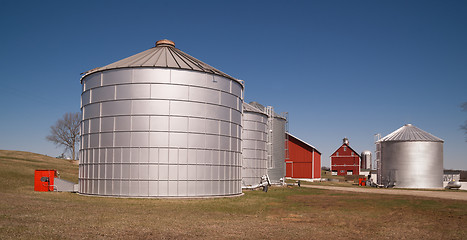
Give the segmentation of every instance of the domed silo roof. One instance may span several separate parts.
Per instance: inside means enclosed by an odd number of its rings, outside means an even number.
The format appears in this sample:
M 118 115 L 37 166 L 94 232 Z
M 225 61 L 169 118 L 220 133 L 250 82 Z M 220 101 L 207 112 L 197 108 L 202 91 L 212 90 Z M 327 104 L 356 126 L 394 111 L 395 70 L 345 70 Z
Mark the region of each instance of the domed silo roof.
M 254 102 L 250 102 L 249 105 L 250 106 L 260 110 L 261 111 L 265 112 L 267 110 L 265 110 L 266 108 L 264 106 L 257 102 L 253 101 Z
M 265 107 L 261 104 L 257 102 L 253 101 L 254 102 L 250 102 L 249 105 L 256 108 L 262 112 L 267 112 L 266 107 Z M 274 111 L 270 112 L 272 113 L 267 113 L 271 115 L 270 117 L 278 118 L 286 120 L 285 119 L 285 117 L 279 114 Z
M 259 108 L 255 105 L 247 104 L 249 103 L 244 102 L 243 105 L 243 109 L 244 111 L 255 112 L 265 114 L 265 110 L 263 106 L 263 108 Z
M 237 81 L 242 82 L 233 77 L 185 53 L 175 47 L 175 42 L 168 40 L 159 40 L 154 47 L 121 60 L 102 67 L 96 68 L 83 73 L 83 78 L 88 75 L 96 72 L 114 69 L 127 68 L 140 68 L 142 67 L 182 69 L 209 73 L 225 77 Z
M 437 142 L 444 142 L 444 140 L 434 136 L 431 134 L 420 129 L 416 127 L 411 124 L 406 124 L 400 128 L 381 139 L 380 138 L 379 142 L 400 141 L 416 141 Z

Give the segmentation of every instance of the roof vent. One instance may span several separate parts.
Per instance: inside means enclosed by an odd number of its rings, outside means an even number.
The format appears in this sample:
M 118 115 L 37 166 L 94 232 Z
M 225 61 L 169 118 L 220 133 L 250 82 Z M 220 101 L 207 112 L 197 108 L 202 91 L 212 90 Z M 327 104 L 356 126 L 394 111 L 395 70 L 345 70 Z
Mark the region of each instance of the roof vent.
M 175 47 L 175 43 L 173 41 L 165 39 L 161 40 L 160 40 L 156 42 L 156 47 L 163 46 Z

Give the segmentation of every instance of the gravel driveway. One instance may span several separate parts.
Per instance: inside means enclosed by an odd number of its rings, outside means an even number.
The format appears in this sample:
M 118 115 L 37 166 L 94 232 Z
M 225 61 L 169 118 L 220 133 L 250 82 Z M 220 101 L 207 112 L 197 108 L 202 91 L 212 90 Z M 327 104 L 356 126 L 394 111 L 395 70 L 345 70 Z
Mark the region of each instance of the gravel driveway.
M 406 195 L 423 197 L 438 198 L 447 199 L 460 200 L 467 201 L 467 191 L 452 192 L 444 191 L 435 191 L 413 190 L 386 189 L 378 188 L 356 187 L 343 187 L 331 186 L 309 185 L 304 185 L 303 183 L 302 187 L 322 189 L 338 191 L 359 192 L 365 193 L 380 194 L 402 195 Z

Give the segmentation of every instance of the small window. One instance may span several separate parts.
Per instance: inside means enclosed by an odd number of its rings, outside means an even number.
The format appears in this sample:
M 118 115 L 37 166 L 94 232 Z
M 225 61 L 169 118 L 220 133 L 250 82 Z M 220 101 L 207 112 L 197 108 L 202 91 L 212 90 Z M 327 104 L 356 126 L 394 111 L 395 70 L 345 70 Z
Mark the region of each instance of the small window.
M 338 153 L 337 151 L 336 156 L 339 156 L 339 152 Z
M 345 170 L 342 170 L 339 172 L 344 173 L 345 173 Z
M 351 156 L 354 156 L 354 152 L 351 152 Z
M 343 149 L 344 149 L 345 152 L 346 150 L 346 146 L 345 145 Z

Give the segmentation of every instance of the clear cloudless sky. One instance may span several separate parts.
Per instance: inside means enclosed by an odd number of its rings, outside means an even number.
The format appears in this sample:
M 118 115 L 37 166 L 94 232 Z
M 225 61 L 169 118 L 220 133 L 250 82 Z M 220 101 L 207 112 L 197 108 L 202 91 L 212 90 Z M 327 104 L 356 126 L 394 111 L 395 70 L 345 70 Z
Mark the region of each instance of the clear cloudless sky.
M 277 112 L 289 112 L 289 132 L 313 145 L 322 152 L 322 166 L 329 166 L 329 157 L 340 145 L 345 136 L 356 151 L 374 150 L 374 134 L 379 133 L 384 136 L 404 125 L 410 123 L 444 140 L 444 168 L 467 169 L 467 147 L 466 136 L 459 127 L 467 120 L 467 112 L 461 112 L 460 104 L 467 101 L 467 1 L 461 1 L 211 1 L 1 1 L 0 14 L 0 149 L 32 151 L 57 157 L 63 150 L 44 140 L 51 127 L 65 112 L 80 112 L 80 73 L 103 66 L 153 47 L 158 39 L 174 40 L 177 48 L 230 75 L 245 81 L 245 100 L 273 106 Z

